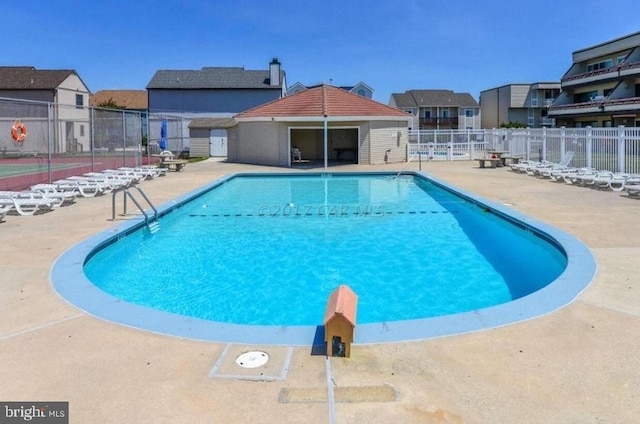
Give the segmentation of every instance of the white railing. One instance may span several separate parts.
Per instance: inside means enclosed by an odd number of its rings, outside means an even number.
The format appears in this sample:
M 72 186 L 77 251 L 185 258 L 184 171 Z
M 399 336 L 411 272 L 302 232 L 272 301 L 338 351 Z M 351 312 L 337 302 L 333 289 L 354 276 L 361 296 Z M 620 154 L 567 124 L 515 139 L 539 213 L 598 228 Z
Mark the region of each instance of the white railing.
M 558 162 L 568 150 L 575 152 L 570 166 L 588 167 L 616 172 L 640 173 L 640 128 L 619 126 L 615 128 L 536 128 L 468 130 L 422 130 L 409 132 L 407 151 L 407 158 L 420 153 L 423 160 L 472 160 L 483 157 L 486 150 L 507 151 L 509 156 L 515 156 L 530 160 L 543 160 Z
M 422 159 L 433 160 L 443 160 L 447 161 L 460 160 L 472 160 L 483 156 L 485 151 L 484 130 L 460 130 L 450 129 L 448 130 L 429 130 L 409 131 L 407 157 L 411 157 L 415 155 L 421 155 Z

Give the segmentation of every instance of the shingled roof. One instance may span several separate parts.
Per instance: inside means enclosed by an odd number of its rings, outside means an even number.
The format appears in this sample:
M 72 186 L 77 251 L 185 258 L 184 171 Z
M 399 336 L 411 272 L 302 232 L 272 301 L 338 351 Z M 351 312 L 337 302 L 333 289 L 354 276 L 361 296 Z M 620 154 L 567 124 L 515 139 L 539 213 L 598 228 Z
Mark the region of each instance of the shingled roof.
M 236 115 L 235 119 L 274 117 L 288 117 L 292 118 L 301 117 L 374 117 L 378 118 L 387 117 L 406 119 L 412 116 L 398 109 L 352 93 L 336 87 L 327 85 L 321 85 L 265 104 Z
M 146 90 L 100 90 L 90 97 L 90 105 L 95 106 L 99 104 L 107 102 L 111 100 L 117 105 L 126 109 L 139 110 L 144 110 L 148 109 L 148 96 Z
M 409 108 L 410 107 L 479 107 L 479 105 L 469 93 L 456 93 L 450 90 L 443 90 L 435 89 L 433 90 L 409 90 L 404 93 L 393 93 L 392 96 L 396 105 L 399 107 Z
M 259 89 L 281 89 L 282 85 L 270 85 L 270 79 L 269 70 L 246 70 L 242 67 L 205 67 L 200 70 L 159 70 L 154 74 L 146 89 Z M 280 81 L 284 81 L 284 71 L 281 71 L 281 76 Z
M 7 90 L 47 90 L 56 89 L 68 77 L 73 74 L 78 74 L 73 70 L 38 70 L 34 67 L 24 66 L 13 66 L 11 67 L 0 67 L 0 89 Z

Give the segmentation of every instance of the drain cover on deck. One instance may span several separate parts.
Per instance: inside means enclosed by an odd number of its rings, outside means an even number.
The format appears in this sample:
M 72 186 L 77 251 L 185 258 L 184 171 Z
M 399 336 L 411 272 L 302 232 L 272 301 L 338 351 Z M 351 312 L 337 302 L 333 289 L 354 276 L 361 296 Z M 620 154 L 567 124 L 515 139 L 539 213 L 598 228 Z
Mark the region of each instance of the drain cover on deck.
M 236 364 L 244 368 L 256 368 L 261 366 L 267 363 L 269 359 L 268 353 L 261 351 L 250 351 L 244 353 L 240 355 L 236 358 Z

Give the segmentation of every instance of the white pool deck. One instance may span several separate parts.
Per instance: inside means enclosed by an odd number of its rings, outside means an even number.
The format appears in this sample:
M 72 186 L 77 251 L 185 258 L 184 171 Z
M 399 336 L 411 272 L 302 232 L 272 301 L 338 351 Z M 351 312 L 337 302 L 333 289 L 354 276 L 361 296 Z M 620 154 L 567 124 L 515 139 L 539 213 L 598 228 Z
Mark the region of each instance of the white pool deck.
M 66 302 L 51 287 L 48 274 L 57 257 L 70 247 L 96 233 L 116 225 L 111 219 L 111 196 L 79 200 L 76 204 L 32 217 L 8 216 L 0 226 L 0 319 L 0 401 L 69 401 L 71 423 L 302 423 L 640 423 L 640 201 L 614 193 L 550 183 L 503 169 L 480 169 L 475 161 L 422 163 L 424 171 L 464 189 L 555 226 L 581 239 L 590 247 L 599 265 L 595 280 L 573 303 L 546 316 L 486 331 L 414 342 L 353 346 L 351 359 L 326 358 L 307 347 L 261 346 L 191 341 L 129 328 L 93 317 Z M 210 160 L 189 165 L 183 170 L 140 185 L 157 205 L 227 174 L 242 171 L 284 171 L 280 168 L 255 167 Z M 251 370 L 236 366 L 235 357 L 248 350 L 263 350 L 271 356 L 268 364 Z M 374 167 L 339 166 L 330 170 L 400 170 L 404 163 Z

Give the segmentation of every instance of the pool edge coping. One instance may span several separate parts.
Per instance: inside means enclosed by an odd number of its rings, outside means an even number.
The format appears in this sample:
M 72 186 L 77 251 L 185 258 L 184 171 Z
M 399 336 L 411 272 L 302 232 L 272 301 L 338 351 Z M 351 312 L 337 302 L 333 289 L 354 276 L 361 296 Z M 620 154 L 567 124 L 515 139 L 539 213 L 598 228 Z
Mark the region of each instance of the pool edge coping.
M 598 268 L 593 255 L 586 245 L 573 235 L 505 206 L 485 199 L 426 173 L 418 171 L 405 171 L 404 175 L 420 176 L 439 186 L 548 237 L 560 246 L 567 257 L 567 267 L 557 279 L 540 290 L 518 299 L 499 305 L 453 315 L 400 321 L 360 324 L 356 326 L 354 344 L 375 344 L 416 341 L 491 329 L 544 316 L 570 304 L 592 283 Z M 99 319 L 154 333 L 194 340 L 227 343 L 253 343 L 261 345 L 313 346 L 324 343 L 323 326 L 273 326 L 232 324 L 187 317 L 125 302 L 100 290 L 84 276 L 83 265 L 93 251 L 115 238 L 123 236 L 144 226 L 144 217 L 140 216 L 100 232 L 70 247 L 55 260 L 50 270 L 50 282 L 56 293 L 70 304 Z M 177 197 L 157 207 L 160 217 L 179 207 L 192 198 L 240 176 L 285 175 L 302 176 L 298 173 L 237 172 L 229 174 Z M 305 176 L 326 174 L 397 175 L 386 171 L 362 172 L 319 172 L 304 173 Z

